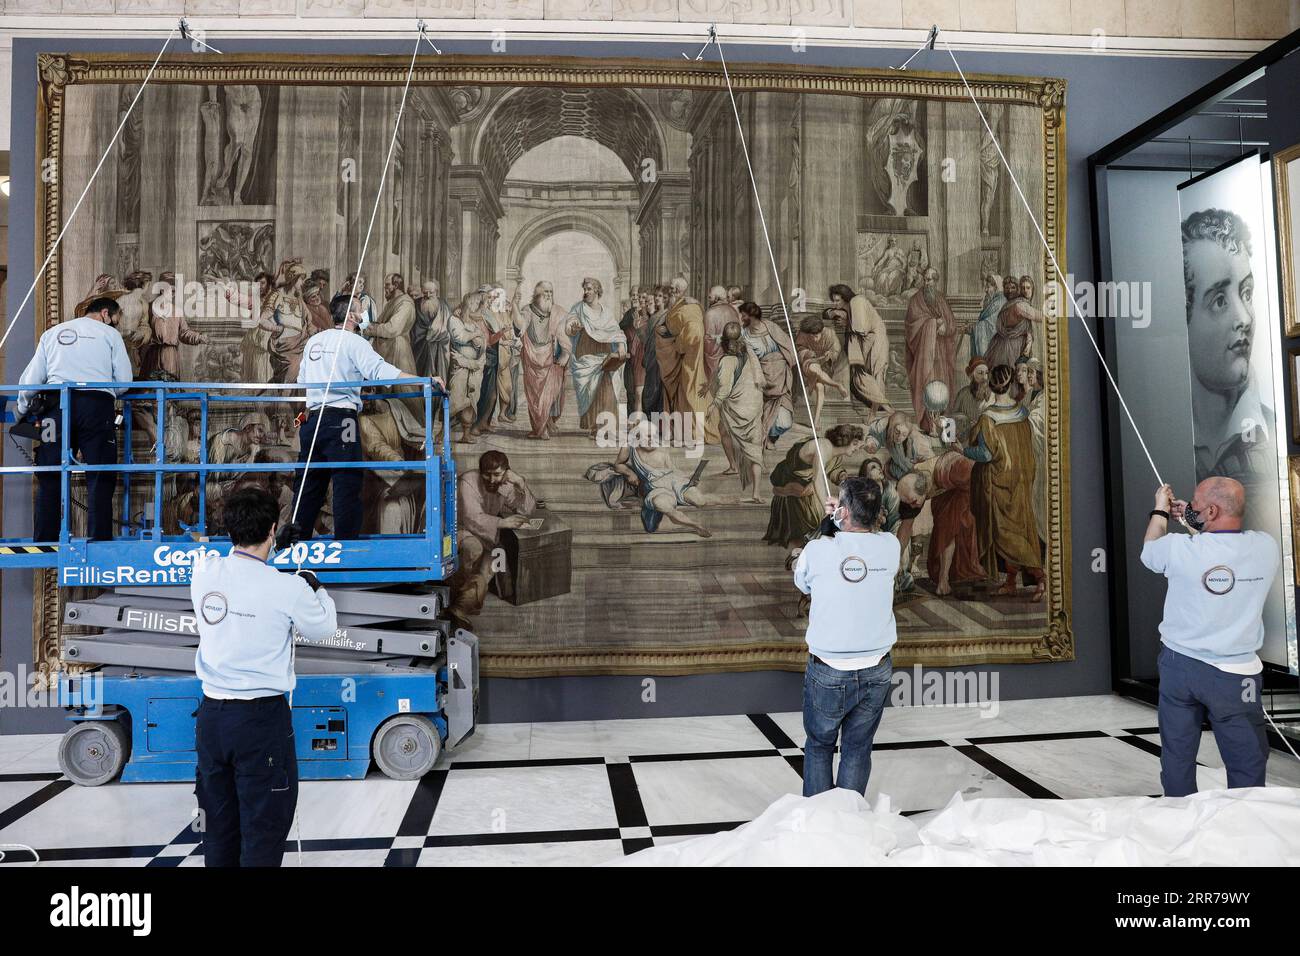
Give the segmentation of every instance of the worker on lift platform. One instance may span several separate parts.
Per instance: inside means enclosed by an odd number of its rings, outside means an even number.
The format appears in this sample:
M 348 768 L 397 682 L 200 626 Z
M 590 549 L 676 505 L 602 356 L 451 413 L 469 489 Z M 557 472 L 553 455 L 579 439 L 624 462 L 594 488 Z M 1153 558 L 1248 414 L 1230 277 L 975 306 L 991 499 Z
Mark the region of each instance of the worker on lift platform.
M 385 361 L 359 333 L 369 324 L 369 317 L 358 298 L 340 294 L 329 304 L 335 328 L 317 333 L 307 341 L 297 379 L 299 383 L 327 383 L 329 388 L 309 388 L 306 392 L 307 415 L 300 433 L 300 461 L 309 464 L 301 473 L 295 500 L 295 520 L 282 530 L 278 546 L 282 548 L 313 536 L 316 522 L 332 477 L 334 529 L 335 540 L 358 539 L 363 519 L 361 496 L 363 477 L 361 469 L 320 467 L 316 463 L 363 461 L 358 415 L 362 401 L 359 387 L 337 387 L 331 383 L 417 378 Z
M 119 306 L 112 298 L 103 297 L 90 301 L 86 314 L 52 326 L 42 334 L 33 356 L 20 377 L 19 385 L 41 385 L 74 382 L 132 382 L 132 369 L 123 339 L 115 327 Z M 71 392 L 69 445 L 85 465 L 117 464 L 115 397 L 128 390 L 124 389 L 90 389 Z M 30 418 L 40 442 L 35 454 L 37 466 L 60 466 L 62 415 L 60 392 L 32 390 L 18 393 L 17 410 L 19 418 Z M 52 542 L 60 539 L 61 479 L 58 471 L 38 472 L 34 535 L 37 542 Z M 89 538 L 100 540 L 113 538 L 113 497 L 117 474 L 110 471 L 89 473 L 87 480 L 89 495 Z

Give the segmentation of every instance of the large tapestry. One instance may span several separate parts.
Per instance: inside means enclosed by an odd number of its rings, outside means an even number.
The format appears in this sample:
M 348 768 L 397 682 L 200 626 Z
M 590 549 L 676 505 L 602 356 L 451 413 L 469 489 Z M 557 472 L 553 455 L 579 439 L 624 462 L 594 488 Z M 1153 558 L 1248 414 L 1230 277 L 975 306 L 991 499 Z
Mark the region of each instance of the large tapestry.
M 459 557 L 451 610 L 480 636 L 486 675 L 651 674 L 803 667 L 807 611 L 791 581 L 790 555 L 820 523 L 822 492 L 815 436 L 833 482 L 862 473 L 885 485 L 885 524 L 906 555 L 896 586 L 899 665 L 1071 660 L 1066 321 L 1051 295 L 1050 261 L 959 78 L 942 74 L 735 64 L 731 75 L 772 249 L 770 255 L 722 72 L 715 63 L 435 56 L 419 59 L 372 223 L 408 61 L 402 57 L 168 56 L 123 130 L 42 283 L 37 332 L 68 316 L 94 292 L 114 294 L 138 378 L 264 383 L 293 382 L 307 341 L 339 291 L 355 290 L 374 316 L 366 333 L 389 362 L 449 382 L 459 486 Z M 42 56 L 37 160 L 58 173 L 38 185 L 39 255 L 44 256 L 149 69 L 149 58 L 119 54 Z M 1064 87 L 1060 79 L 971 76 L 975 94 L 1059 260 L 1064 262 Z M 290 403 L 224 408 L 206 427 L 182 406 L 158 423 L 142 408 L 135 437 L 142 457 L 160 428 L 173 460 L 278 461 L 297 459 L 299 438 Z M 423 491 L 392 471 L 366 476 L 364 533 L 399 534 L 422 528 Z M 421 457 L 421 409 L 391 400 L 360 420 L 369 459 Z M 58 660 L 58 596 L 50 575 L 38 579 L 37 662 Z M 194 525 L 198 481 L 169 477 L 163 518 L 169 533 Z M 243 476 L 218 475 L 208 482 L 209 515 Z M 289 475 L 265 479 L 286 504 L 293 498 Z

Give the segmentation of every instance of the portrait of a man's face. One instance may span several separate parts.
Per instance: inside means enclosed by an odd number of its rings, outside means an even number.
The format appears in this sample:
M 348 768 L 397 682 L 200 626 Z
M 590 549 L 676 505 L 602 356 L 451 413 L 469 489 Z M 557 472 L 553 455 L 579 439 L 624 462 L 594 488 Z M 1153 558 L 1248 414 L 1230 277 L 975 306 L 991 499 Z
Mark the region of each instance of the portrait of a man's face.
M 1243 387 L 1248 380 L 1255 323 L 1253 302 L 1254 282 L 1250 258 L 1248 230 L 1243 222 L 1232 213 L 1208 210 L 1192 214 L 1184 225 L 1183 255 L 1190 357 L 1195 380 L 1205 389 L 1217 392 L 1229 392 Z M 1189 229 L 1193 235 L 1216 232 L 1203 238 L 1186 239 Z

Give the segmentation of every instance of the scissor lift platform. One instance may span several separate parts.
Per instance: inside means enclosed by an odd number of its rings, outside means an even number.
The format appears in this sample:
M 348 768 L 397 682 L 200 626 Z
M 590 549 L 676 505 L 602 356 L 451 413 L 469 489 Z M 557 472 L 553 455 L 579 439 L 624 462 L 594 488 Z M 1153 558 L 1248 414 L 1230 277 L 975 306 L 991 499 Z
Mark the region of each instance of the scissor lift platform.
M 445 746 L 454 748 L 474 731 L 478 701 L 478 645 L 475 636 L 436 617 L 446 597 L 444 587 L 413 594 L 340 587 L 336 595 L 340 625 L 333 636 L 314 641 L 295 634 L 295 670 L 299 680 L 291 699 L 301 779 L 363 778 L 372 758 L 383 773 L 398 779 L 413 779 L 433 768 Z M 64 699 L 84 702 L 69 714 L 74 724 L 60 747 L 60 765 L 73 781 L 88 786 L 110 781 L 120 772 L 123 782 L 192 780 L 195 766 L 194 723 L 203 690 L 193 672 L 198 639 L 197 620 L 186 589 L 131 588 L 64 605 L 65 624 L 100 628 L 99 633 L 64 636 L 64 657 L 70 661 L 108 666 L 105 671 L 77 678 Z M 102 678 L 102 693 L 88 693 L 84 681 Z
M 87 634 L 64 632 L 63 659 L 101 669 L 67 680 L 73 726 L 60 746 L 60 765 L 74 782 L 93 786 L 120 777 L 125 781 L 193 780 L 195 763 L 194 726 L 202 691 L 193 669 L 199 634 L 189 592 L 191 569 L 206 556 L 226 555 L 232 545 L 208 519 L 208 485 L 258 473 L 302 475 L 309 464 L 293 461 L 209 462 L 209 411 L 223 406 L 301 403 L 304 389 L 367 389 L 362 401 L 418 400 L 423 403 L 425 438 L 421 460 L 329 462 L 328 467 L 399 473 L 423 478 L 423 529 L 416 533 L 368 535 L 340 542 L 324 536 L 273 550 L 268 563 L 289 572 L 308 568 L 327 586 L 339 612 L 337 633 L 317 641 L 295 636 L 295 669 L 300 678 L 291 698 L 300 774 L 305 780 L 363 777 L 372 757 L 385 774 L 407 780 L 431 770 L 445 745 L 453 748 L 473 732 L 478 707 L 478 644 L 475 636 L 443 618 L 449 595 L 444 583 L 456 570 L 456 468 L 451 453 L 448 395 L 430 379 L 404 380 L 307 384 L 133 383 L 122 396 L 123 462 L 99 465 L 78 462 L 68 444 L 72 394 L 80 389 L 120 389 L 120 383 L 78 383 L 25 387 L 20 390 L 58 394 L 60 464 L 0 468 L 0 474 L 59 474 L 61 501 L 59 540 L 0 539 L 0 569 L 52 568 L 60 588 L 106 589 L 98 595 L 65 602 L 63 623 Z M 95 541 L 72 534 L 73 478 L 103 472 L 120 475 L 119 537 Z M 198 409 L 202 436 L 197 462 L 168 460 L 165 424 L 169 402 Z M 164 503 L 179 475 L 195 475 L 197 521 L 164 520 Z M 144 406 L 154 421 L 151 461 L 136 462 L 132 411 Z M 88 695 L 88 682 L 101 682 L 102 694 Z M 21 389 L 0 385 L 5 401 Z M 137 517 L 141 488 L 150 493 Z M 433 438 L 439 420 L 442 440 Z

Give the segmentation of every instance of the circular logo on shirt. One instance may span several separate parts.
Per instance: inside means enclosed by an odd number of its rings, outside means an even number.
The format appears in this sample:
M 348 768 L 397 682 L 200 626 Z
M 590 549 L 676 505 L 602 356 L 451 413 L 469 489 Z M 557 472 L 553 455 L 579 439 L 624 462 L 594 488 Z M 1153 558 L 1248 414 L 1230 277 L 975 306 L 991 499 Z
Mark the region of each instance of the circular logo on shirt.
M 1236 581 L 1234 570 L 1226 566 L 1220 565 L 1211 568 L 1203 574 L 1202 581 L 1204 588 L 1212 594 L 1221 596 L 1228 593 L 1234 588 Z
M 207 624 L 214 625 L 220 623 L 228 614 L 228 603 L 225 595 L 219 592 L 210 592 L 204 595 L 200 603 L 200 613 Z
M 59 344 L 67 346 L 75 344 L 78 340 L 78 334 L 76 330 L 68 328 L 59 330 L 56 335 L 56 340 Z
M 313 343 L 308 349 L 308 356 L 311 360 L 315 361 L 320 359 L 323 353 L 323 346 L 319 343 Z
M 867 565 L 863 559 L 855 555 L 850 555 L 841 562 L 840 571 L 842 577 L 851 583 L 858 583 L 865 579 L 868 573 Z

